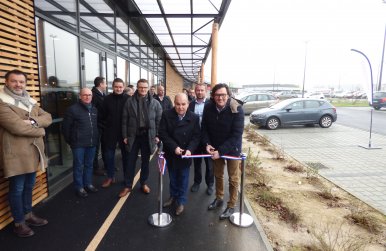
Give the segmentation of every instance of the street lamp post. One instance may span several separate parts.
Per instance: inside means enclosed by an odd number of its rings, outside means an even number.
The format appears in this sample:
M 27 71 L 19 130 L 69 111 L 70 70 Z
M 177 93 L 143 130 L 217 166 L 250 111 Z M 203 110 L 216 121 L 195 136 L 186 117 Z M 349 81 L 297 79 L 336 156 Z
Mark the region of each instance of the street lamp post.
M 55 45 L 55 40 L 57 37 L 57 35 L 55 35 L 51 34 L 50 37 L 52 38 L 53 44 L 53 51 L 54 67 L 54 72 L 56 77 L 58 77 L 57 74 L 56 64 L 56 60 Z
M 386 34 L 386 24 L 385 26 L 385 31 L 384 36 L 383 47 L 381 61 L 380 69 L 379 82 L 377 90 L 380 91 L 382 86 L 382 78 L 383 68 L 384 56 L 385 50 Z M 386 1 L 384 1 L 385 2 L 386 4 Z
M 359 145 L 362 147 L 366 149 L 381 149 L 372 146 L 371 138 L 372 132 L 372 127 L 373 109 L 372 105 L 373 101 L 373 91 L 374 93 L 373 84 L 373 80 L 372 67 L 370 61 L 366 55 L 362 52 L 358 50 L 354 49 L 352 49 L 350 50 L 358 53 L 365 57 L 369 65 L 370 70 L 371 82 L 371 92 L 370 96 L 371 96 L 370 102 L 371 106 L 370 119 L 370 123 L 369 138 L 368 147 Z
M 305 84 L 306 74 L 307 58 L 307 50 L 308 41 L 306 41 L 305 44 L 305 53 L 304 64 L 303 79 L 302 94 L 302 98 L 304 98 Z

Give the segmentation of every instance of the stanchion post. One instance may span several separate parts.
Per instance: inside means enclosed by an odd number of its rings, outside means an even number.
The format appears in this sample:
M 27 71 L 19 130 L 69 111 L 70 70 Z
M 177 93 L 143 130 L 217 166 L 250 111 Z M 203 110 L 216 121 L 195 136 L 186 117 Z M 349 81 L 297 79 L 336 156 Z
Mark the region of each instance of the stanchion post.
M 241 175 L 240 196 L 240 211 L 241 212 L 232 214 L 229 219 L 230 219 L 231 223 L 232 223 L 240 227 L 248 227 L 252 225 L 253 223 L 253 219 L 250 215 L 243 212 L 244 210 L 244 173 L 246 162 L 246 157 L 247 157 L 245 153 L 241 153 L 241 161 L 242 159 L 241 166 Z
M 159 200 L 159 204 L 158 213 L 153 214 L 148 217 L 148 223 L 156 227 L 165 227 L 169 225 L 172 221 L 172 219 L 170 215 L 162 212 L 163 190 L 163 175 L 160 168 L 159 175 L 159 194 L 158 198 Z M 163 148 L 162 142 L 160 142 L 159 147 L 158 153 L 159 155 L 159 159 L 165 158 L 163 157 L 162 146 Z

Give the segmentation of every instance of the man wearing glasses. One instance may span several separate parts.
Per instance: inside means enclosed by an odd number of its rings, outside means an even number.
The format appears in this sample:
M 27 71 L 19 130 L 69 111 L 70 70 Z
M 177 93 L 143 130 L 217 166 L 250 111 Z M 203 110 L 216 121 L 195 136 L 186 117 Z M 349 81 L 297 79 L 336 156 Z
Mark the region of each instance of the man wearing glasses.
M 92 182 L 93 162 L 96 150 L 96 146 L 98 145 L 99 141 L 97 122 L 97 108 L 92 105 L 92 91 L 86 87 L 80 90 L 80 101 L 69 107 L 65 115 L 62 126 L 65 141 L 70 145 L 73 155 L 73 177 L 75 189 L 78 196 L 84 198 L 88 196 L 88 192 L 94 193 L 98 191 L 93 185 Z
M 239 157 L 241 152 L 242 137 L 244 126 L 244 112 L 241 105 L 235 100 L 230 97 L 229 87 L 225 84 L 216 84 L 211 93 L 211 102 L 205 105 L 201 124 L 202 128 L 202 142 L 206 147 L 206 151 L 212 155 L 215 180 L 216 194 L 215 200 L 209 205 L 208 210 L 214 210 L 222 206 L 224 194 L 224 168 L 227 167 L 229 179 L 229 195 L 230 197 L 225 210 L 220 216 L 220 220 L 228 218 L 233 214 L 238 198 L 238 190 L 240 173 L 239 168 L 240 160 L 224 159 L 220 156 L 227 155 Z
M 119 197 L 123 197 L 132 191 L 132 187 L 135 173 L 136 163 L 139 151 L 141 151 L 141 172 L 140 179 L 141 191 L 146 194 L 150 194 L 150 189 L 146 182 L 149 175 L 149 159 L 152 152 L 154 152 L 156 145 L 159 141 L 157 135 L 162 113 L 162 108 L 160 104 L 148 91 L 148 81 L 145 79 L 140 79 L 137 83 L 137 89 L 133 96 L 129 98 L 124 106 L 122 116 L 122 134 L 126 149 L 129 153 L 127 169 L 125 173 L 125 188 L 120 192 Z

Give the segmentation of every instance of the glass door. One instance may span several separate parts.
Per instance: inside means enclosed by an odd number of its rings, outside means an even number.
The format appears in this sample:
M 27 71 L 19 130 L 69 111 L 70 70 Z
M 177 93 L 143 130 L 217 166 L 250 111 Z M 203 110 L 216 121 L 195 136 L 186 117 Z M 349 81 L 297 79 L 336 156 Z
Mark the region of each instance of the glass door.
M 86 87 L 92 89 L 94 86 L 94 79 L 99 76 L 103 76 L 102 68 L 102 61 L 104 52 L 96 48 L 84 44 L 82 50 L 82 87 Z
M 117 76 L 116 57 L 112 55 L 108 54 L 107 53 L 105 59 L 104 75 L 103 75 L 106 79 L 108 93 L 112 93 L 112 83 L 113 81 Z

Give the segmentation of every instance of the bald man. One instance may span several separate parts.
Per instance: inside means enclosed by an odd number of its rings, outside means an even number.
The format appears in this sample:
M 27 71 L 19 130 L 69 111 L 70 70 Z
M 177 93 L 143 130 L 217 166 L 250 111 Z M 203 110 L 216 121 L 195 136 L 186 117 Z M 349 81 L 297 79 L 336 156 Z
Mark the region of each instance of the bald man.
M 157 88 L 157 95 L 154 96 L 156 100 L 158 100 L 160 103 L 163 111 L 173 108 L 173 105 L 171 100 L 168 95 L 167 97 L 165 94 L 165 90 L 163 86 L 161 85 L 160 84 Z
M 184 159 L 180 157 L 183 155 L 188 156 L 197 149 L 200 139 L 200 134 L 199 117 L 194 112 L 188 111 L 189 102 L 187 95 L 183 93 L 180 93 L 175 96 L 174 104 L 174 108 L 163 111 L 159 131 L 159 137 L 164 146 L 165 158 L 167 160 L 167 164 L 170 182 L 170 198 L 164 203 L 164 207 L 170 206 L 176 202 L 176 209 L 175 213 L 178 217 L 184 210 L 184 206 L 187 201 L 187 192 L 189 180 L 189 168 L 192 163 L 192 159 Z
M 92 105 L 92 91 L 86 87 L 80 90 L 79 102 L 69 107 L 65 115 L 62 126 L 65 140 L 70 146 L 73 154 L 73 177 L 76 194 L 80 197 L 84 198 L 88 196 L 88 193 L 94 193 L 98 191 L 93 185 L 92 182 L 93 162 L 96 150 L 99 140 L 97 122 L 97 108 Z

